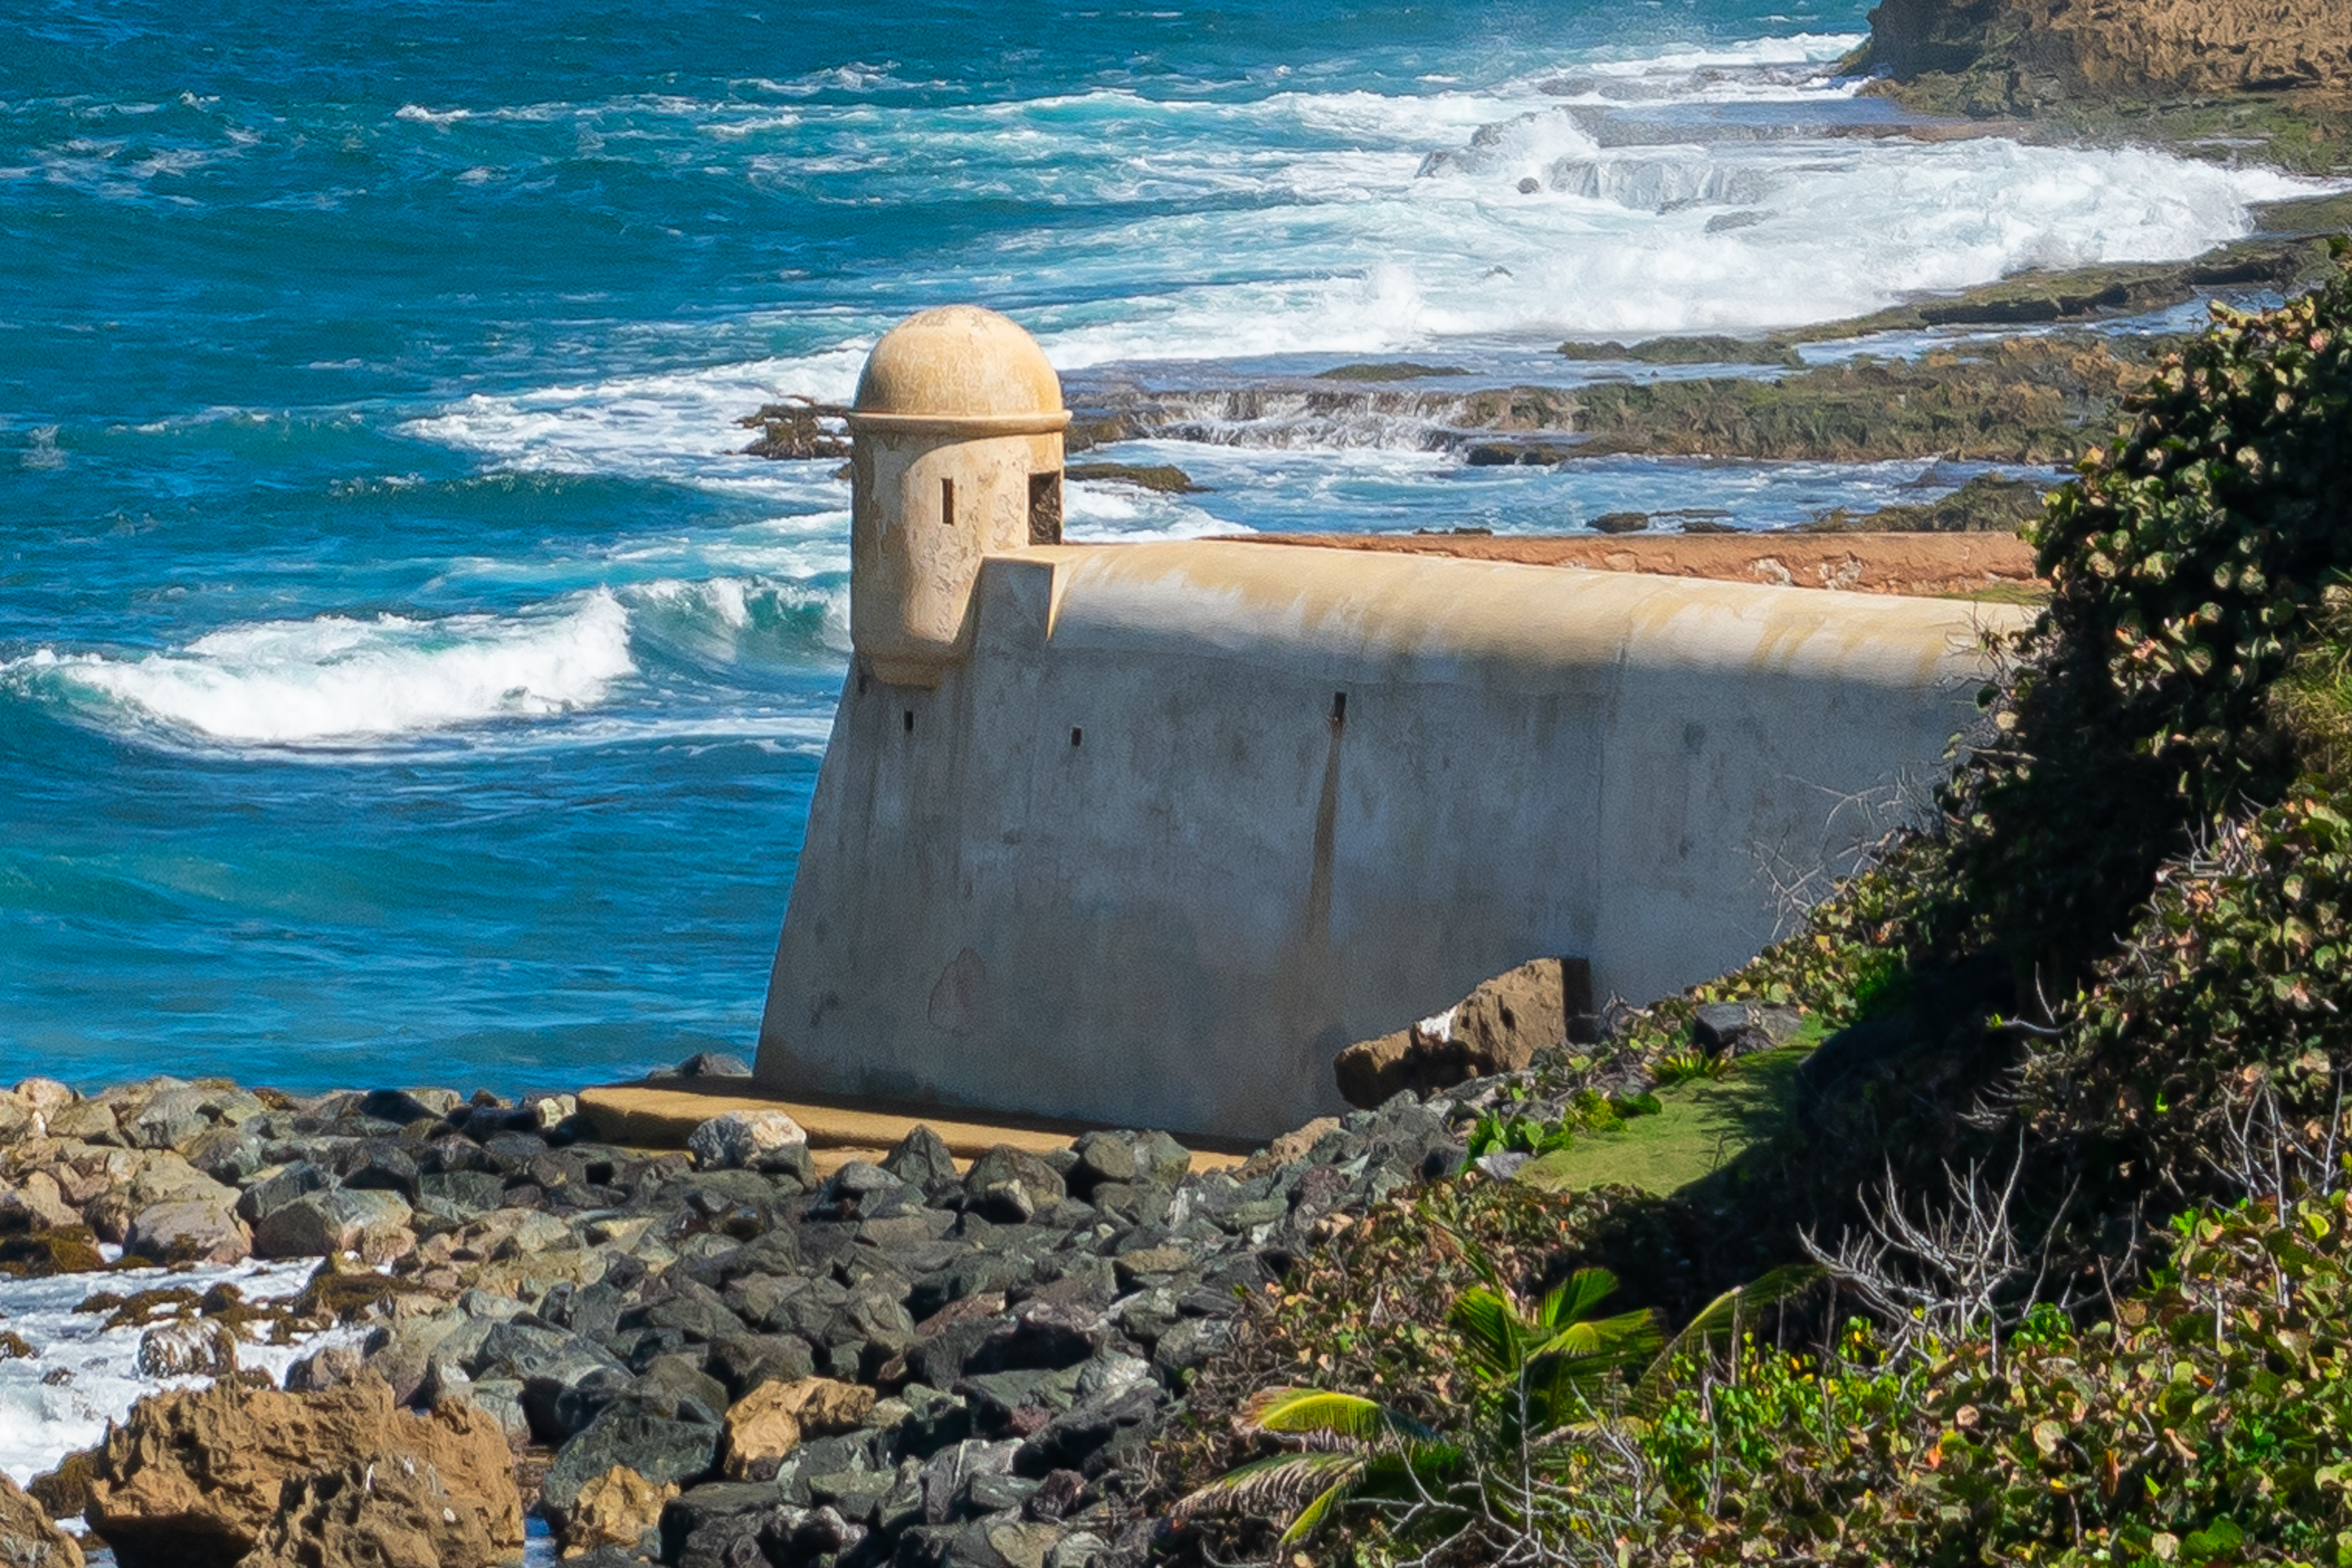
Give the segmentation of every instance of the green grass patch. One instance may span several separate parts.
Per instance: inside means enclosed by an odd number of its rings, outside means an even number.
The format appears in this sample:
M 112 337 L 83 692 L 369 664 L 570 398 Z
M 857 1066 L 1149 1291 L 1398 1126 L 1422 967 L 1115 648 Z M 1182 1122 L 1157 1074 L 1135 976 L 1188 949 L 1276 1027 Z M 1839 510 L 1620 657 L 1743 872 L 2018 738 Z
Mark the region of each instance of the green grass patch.
M 1721 1078 L 1694 1079 L 1656 1089 L 1657 1113 L 1627 1119 L 1618 1130 L 1578 1131 L 1572 1147 L 1542 1154 L 1521 1168 L 1517 1180 L 1551 1193 L 1622 1184 L 1663 1195 L 1706 1176 L 1749 1145 L 1770 1137 L 1786 1121 L 1798 1066 L 1819 1041 L 1810 1030 L 1789 1047 L 1743 1058 Z

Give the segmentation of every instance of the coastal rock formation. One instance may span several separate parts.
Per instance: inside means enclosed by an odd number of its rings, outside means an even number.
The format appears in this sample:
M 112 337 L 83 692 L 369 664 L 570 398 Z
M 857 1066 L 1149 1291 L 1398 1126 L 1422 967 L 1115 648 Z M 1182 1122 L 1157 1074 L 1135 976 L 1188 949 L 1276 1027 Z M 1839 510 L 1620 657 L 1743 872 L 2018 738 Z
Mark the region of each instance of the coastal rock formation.
M 0 1568 L 82 1568 L 84 1558 L 77 1542 L 53 1524 L 42 1506 L 22 1489 L 4 1472 L 0 1472 Z
M 339 1552 L 389 1564 L 425 1537 L 430 1495 L 385 1472 L 406 1455 L 501 1553 L 520 1544 L 517 1453 L 555 1448 L 538 1506 L 579 1561 L 607 1568 L 651 1555 L 693 1563 L 802 1560 L 856 1549 L 872 1561 L 1085 1563 L 1142 1542 L 1131 1511 L 1150 1448 L 1186 1379 L 1218 1352 L 1243 1301 L 1328 1230 L 1465 1158 L 1460 1131 L 1409 1097 L 1284 1137 L 1246 1165 L 1196 1172 L 1193 1154 L 1164 1133 L 1100 1131 L 1051 1150 L 985 1148 L 966 1173 L 940 1134 L 919 1125 L 877 1159 L 846 1161 L 820 1181 L 804 1144 L 769 1169 L 698 1168 L 691 1156 L 601 1144 L 572 1119 L 542 1127 L 537 1106 L 407 1090 L 317 1096 L 192 1132 L 190 1151 L 131 1149 L 120 1121 L 154 1096 L 114 1091 L 68 1106 L 102 1142 L 26 1135 L 0 1142 L 0 1172 L 47 1172 L 70 1207 L 149 1182 L 219 1181 L 257 1230 L 291 1205 L 338 1212 L 355 1197 L 407 1204 L 415 1247 L 380 1268 L 328 1257 L 298 1297 L 272 1304 L 218 1290 L 156 1303 L 148 1331 L 154 1367 L 226 1368 L 236 1340 L 341 1325 L 358 1331 L 297 1362 L 279 1393 L 227 1370 L 214 1388 L 150 1397 L 96 1451 L 61 1465 L 43 1500 L 88 1518 L 125 1567 L 338 1560 Z M 42 1268 L 100 1266 L 86 1240 L 79 1252 L 44 1252 Z M 104 1279 L 92 1276 L 93 1310 L 119 1310 Z
M 126 1568 L 229 1568 L 262 1542 L 289 1481 L 321 1470 L 410 1461 L 432 1468 L 453 1499 L 463 1500 L 486 1539 L 505 1551 L 520 1548 L 522 1510 L 507 1443 L 491 1417 L 454 1401 L 421 1416 L 399 1409 L 381 1378 L 365 1377 L 322 1392 L 295 1394 L 247 1389 L 227 1380 L 203 1389 L 170 1392 L 141 1400 L 127 1422 L 110 1431 L 96 1459 L 85 1517 Z M 300 1507 L 341 1529 L 363 1528 L 354 1507 L 333 1508 L 334 1488 L 309 1494 Z
M 1335 1058 L 1335 1075 L 1341 1094 L 1352 1104 L 1370 1109 L 1404 1089 L 1424 1094 L 1468 1080 L 1526 1068 L 1538 1050 L 1562 1044 L 1589 1025 L 1591 1007 L 1590 972 L 1582 960 L 1547 958 L 1532 961 L 1483 983 L 1453 1007 L 1402 1030 L 1348 1047 Z
M 1933 75 L 1969 79 L 1977 84 L 1971 107 L 1982 112 L 2017 112 L 2077 98 L 2137 99 L 2180 94 L 2210 95 L 2292 89 L 2352 93 L 2352 0 L 1884 0 L 1871 14 L 1872 37 L 1862 63 L 1906 80 Z
M 436 1467 L 404 1451 L 298 1478 L 286 1485 L 280 1507 L 239 1568 L 483 1568 L 513 1557 L 518 1543 L 495 1541 L 475 1500 L 447 1489 Z

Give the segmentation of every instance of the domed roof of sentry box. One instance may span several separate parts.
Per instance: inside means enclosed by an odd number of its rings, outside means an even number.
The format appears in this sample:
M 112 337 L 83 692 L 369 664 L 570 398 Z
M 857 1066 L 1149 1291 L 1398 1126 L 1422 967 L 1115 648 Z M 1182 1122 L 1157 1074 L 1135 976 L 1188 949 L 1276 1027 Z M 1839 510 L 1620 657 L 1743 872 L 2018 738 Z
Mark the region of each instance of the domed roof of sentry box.
M 1006 316 L 977 306 L 955 305 L 923 310 L 891 329 L 872 350 L 857 385 L 852 419 L 877 424 L 945 422 L 1060 428 L 1067 420 L 1057 375 L 1031 335 Z

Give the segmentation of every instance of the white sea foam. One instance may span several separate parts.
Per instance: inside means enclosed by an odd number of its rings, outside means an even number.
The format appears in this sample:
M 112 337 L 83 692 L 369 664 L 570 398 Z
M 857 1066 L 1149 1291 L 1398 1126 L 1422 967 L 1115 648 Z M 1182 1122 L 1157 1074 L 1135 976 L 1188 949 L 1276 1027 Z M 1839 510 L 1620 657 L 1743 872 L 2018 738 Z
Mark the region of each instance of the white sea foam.
M 471 614 L 428 621 L 388 615 L 365 621 L 341 616 L 242 625 L 210 634 L 178 650 L 131 659 L 40 651 L 0 668 L 10 680 L 58 686 L 76 696 L 122 705 L 165 725 L 214 741 L 288 745 L 339 742 L 436 730 L 505 717 L 551 714 L 595 705 L 615 681 L 633 672 L 627 611 L 612 593 L 599 588 L 559 612 L 504 617 Z
M 177 1273 L 158 1268 L 102 1276 L 66 1275 L 39 1279 L 0 1279 L 0 1326 L 23 1337 L 37 1352 L 31 1358 L 0 1359 L 0 1469 L 20 1485 L 103 1437 L 108 1422 L 124 1418 L 138 1397 L 164 1388 L 199 1385 L 210 1380 L 201 1377 L 158 1379 L 137 1372 L 140 1328 L 104 1330 L 105 1315 L 76 1313 L 73 1309 L 100 1287 L 120 1295 L 168 1285 L 205 1291 L 217 1283 L 234 1284 L 247 1300 L 275 1300 L 299 1293 L 316 1266 L 303 1261 L 200 1268 Z M 287 1345 L 239 1345 L 239 1364 L 266 1370 L 279 1380 L 294 1361 L 326 1344 L 353 1342 L 360 1331 L 338 1329 Z
M 1978 284 L 2023 268 L 2185 258 L 2248 232 L 2250 203 L 2310 193 L 2315 183 L 2133 149 L 2032 147 L 1992 137 L 1945 142 L 1822 134 L 1826 121 L 1855 114 L 1853 82 L 1820 74 L 1856 37 L 1811 34 L 1664 50 L 1581 53 L 1499 84 L 1413 93 L 1277 91 L 1255 99 L 1153 99 L 1123 88 L 974 105 L 826 104 L 814 94 L 890 86 L 887 64 L 774 84 L 724 103 L 642 98 L 594 106 L 538 106 L 600 121 L 677 115 L 728 143 L 751 184 L 866 203 L 991 200 L 1080 210 L 1087 219 L 1001 237 L 908 281 L 924 295 L 1026 296 L 1013 307 L 1065 371 L 1120 363 L 1444 351 L 1445 343 L 1769 330 L 1866 312 L 1910 296 Z M 866 351 L 902 306 L 865 312 L 784 312 L 743 325 L 810 342 L 808 353 L 466 399 L 404 428 L 507 468 L 625 473 L 820 506 L 830 467 L 743 460 L 734 418 L 784 393 L 845 401 Z M 780 115 L 772 94 L 802 100 Z

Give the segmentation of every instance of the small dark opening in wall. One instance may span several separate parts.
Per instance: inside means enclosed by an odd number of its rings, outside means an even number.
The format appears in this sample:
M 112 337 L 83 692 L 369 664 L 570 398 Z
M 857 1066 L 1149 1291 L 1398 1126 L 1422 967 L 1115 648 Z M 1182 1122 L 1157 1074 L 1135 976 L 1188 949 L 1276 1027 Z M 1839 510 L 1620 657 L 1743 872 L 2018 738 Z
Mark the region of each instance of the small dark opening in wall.
M 1063 476 L 1059 470 L 1030 474 L 1029 479 L 1029 542 L 1033 545 L 1059 544 L 1062 541 L 1063 517 Z
M 1075 748 L 1081 746 L 1083 731 L 1081 728 L 1074 727 L 1070 732 L 1070 744 Z
M 915 726 L 915 716 L 912 710 L 903 710 L 903 725 L 906 732 L 911 734 Z
M 940 481 L 941 502 L 940 518 L 943 526 L 952 527 L 955 520 L 954 481 L 950 479 L 943 478 Z
M 1345 723 L 1348 698 L 1346 692 L 1340 691 L 1334 694 L 1329 718 L 1334 726 Z

